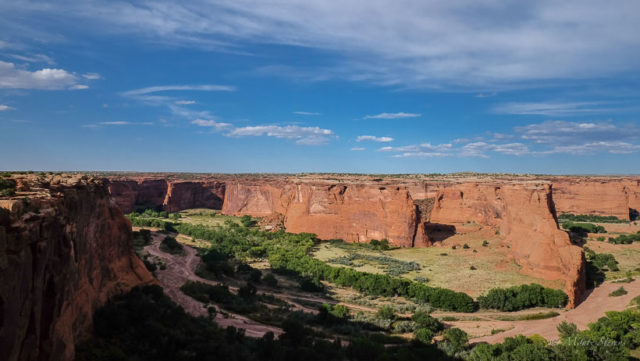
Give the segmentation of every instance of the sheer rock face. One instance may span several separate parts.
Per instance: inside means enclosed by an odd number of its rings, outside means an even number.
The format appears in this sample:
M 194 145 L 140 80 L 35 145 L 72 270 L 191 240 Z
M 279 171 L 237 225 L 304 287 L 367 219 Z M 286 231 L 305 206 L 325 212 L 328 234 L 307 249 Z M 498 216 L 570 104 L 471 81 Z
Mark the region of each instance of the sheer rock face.
M 606 216 L 614 216 L 624 220 L 629 220 L 634 211 L 640 211 L 640 188 L 638 179 L 603 179 L 569 178 L 554 180 L 554 200 L 559 213 L 584 214 Z
M 116 205 L 110 201 L 106 186 L 99 180 L 55 177 L 47 180 L 31 178 L 22 182 L 30 183 L 33 194 L 29 194 L 30 201 L 22 199 L 0 199 L 0 360 L 72 360 L 74 355 L 74 345 L 91 332 L 93 312 L 114 295 L 125 292 L 138 285 L 152 283 L 154 279 L 134 253 L 131 246 L 132 234 L 130 224 Z
M 163 209 L 169 212 L 173 212 L 193 208 L 204 208 L 221 209 L 224 196 L 225 186 L 224 182 L 204 180 L 200 181 L 168 181 L 164 179 L 151 179 L 125 180 L 115 179 L 108 182 L 110 193 L 120 208 L 126 213 L 134 211 L 136 207 Z
M 287 231 L 296 233 L 303 232 L 315 233 L 320 239 L 342 239 L 348 242 L 368 242 L 373 239 L 386 239 L 395 246 L 408 247 L 421 247 L 429 245 L 424 228 L 424 224 L 420 222 L 417 208 L 407 190 L 403 188 L 363 184 L 338 184 L 279 182 L 228 182 L 226 189 L 223 213 L 233 215 L 249 215 L 259 217 L 282 214 Z
M 184 182 L 170 182 L 166 195 L 163 201 L 163 209 L 169 212 L 174 212 L 186 209 L 195 208 L 204 208 L 221 209 L 222 207 L 225 191 L 225 183 L 216 181 Z
M 579 301 L 586 290 L 584 253 L 581 248 L 572 244 L 566 232 L 561 231 L 558 227 L 552 194 L 551 184 L 487 184 L 467 183 L 440 190 L 437 196 L 431 216 L 431 222 L 445 224 L 460 224 L 471 222 L 486 226 L 496 227 L 504 238 L 505 244 L 509 245 L 509 250 L 515 261 L 522 266 L 522 273 L 541 278 L 552 280 L 561 279 L 565 281 L 567 291 L 572 306 Z

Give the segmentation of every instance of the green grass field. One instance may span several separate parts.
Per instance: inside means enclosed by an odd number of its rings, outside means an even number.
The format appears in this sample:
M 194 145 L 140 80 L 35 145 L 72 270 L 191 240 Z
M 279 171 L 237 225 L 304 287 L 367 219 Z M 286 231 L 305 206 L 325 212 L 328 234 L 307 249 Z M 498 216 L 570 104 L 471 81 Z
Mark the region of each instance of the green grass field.
M 320 245 L 314 255 L 318 259 L 326 261 L 354 253 L 362 255 L 387 256 L 400 261 L 418 263 L 420 270 L 405 273 L 403 277 L 416 280 L 428 279 L 427 285 L 441 287 L 464 292 L 474 297 L 478 296 L 493 288 L 532 283 L 538 283 L 546 287 L 561 289 L 565 286 L 561 281 L 548 281 L 520 274 L 520 266 L 507 258 L 507 250 L 494 240 L 486 247 L 482 247 L 482 239 L 470 240 L 466 237 L 466 242 L 470 248 L 457 247 L 453 249 L 449 247 L 410 248 L 397 249 L 386 251 L 376 251 L 356 246 L 325 243 Z M 358 260 L 356 270 L 375 273 L 384 273 L 389 267 L 378 263 Z M 345 265 L 331 263 L 335 266 L 345 266 Z

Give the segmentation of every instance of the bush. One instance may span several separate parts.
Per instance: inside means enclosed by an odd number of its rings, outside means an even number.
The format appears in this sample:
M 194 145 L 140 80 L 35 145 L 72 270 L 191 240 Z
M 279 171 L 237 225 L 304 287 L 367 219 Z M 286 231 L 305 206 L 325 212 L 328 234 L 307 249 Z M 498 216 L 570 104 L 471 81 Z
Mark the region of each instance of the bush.
M 620 244 L 630 244 L 634 242 L 640 242 L 640 232 L 636 234 L 622 235 L 620 235 L 614 238 L 610 237 L 608 240 L 609 243 Z
M 471 247 L 469 245 L 465 243 L 463 246 L 463 249 L 468 249 Z
M 418 341 L 426 344 L 430 344 L 434 335 L 433 331 L 430 330 L 426 328 L 418 328 L 414 333 L 414 339 Z
M 449 328 L 444 335 L 444 340 L 450 344 L 454 352 L 455 353 L 463 350 L 467 344 L 469 339 L 467 333 L 462 330 L 458 328 Z
M 252 269 L 249 273 L 248 281 L 255 283 L 261 283 L 262 273 L 261 271 L 256 269 Z
M 625 295 L 628 293 L 624 287 L 621 287 L 617 289 L 610 293 L 609 294 L 610 297 L 617 297 Z
M 307 292 L 324 292 L 324 285 L 317 279 L 303 278 L 299 283 L 300 289 Z
M 16 192 L 16 185 L 17 185 L 16 181 L 12 179 L 8 179 L 4 177 L 0 177 L 0 196 L 14 196 Z
M 584 235 L 588 233 L 607 233 L 606 229 L 602 226 L 589 223 L 580 223 L 566 222 L 562 224 L 562 228 L 570 231 L 577 234 Z
M 608 223 L 626 223 L 626 221 L 618 218 L 614 216 L 609 216 L 587 215 L 578 215 L 563 213 L 558 218 L 559 222 L 569 221 L 572 222 L 585 222 Z
M 163 251 L 172 254 L 180 254 L 184 252 L 183 246 L 174 238 L 169 236 L 166 236 L 162 241 L 160 246 L 159 248 Z
M 257 224 L 256 220 L 252 219 L 251 217 L 247 215 L 243 215 L 240 219 L 241 224 L 245 227 L 252 227 L 256 225 Z
M 267 286 L 272 287 L 274 288 L 278 286 L 278 282 L 276 278 L 272 273 L 267 273 L 262 279 L 263 283 Z
M 482 244 L 483 247 L 487 247 L 489 244 L 490 243 L 486 240 L 485 239 L 482 243 Z
M 557 327 L 558 332 L 561 339 L 566 339 L 575 336 L 579 332 L 577 327 L 575 324 L 567 322 L 568 321 L 562 321 Z
M 383 306 L 377 311 L 376 316 L 377 318 L 385 320 L 395 320 L 397 317 L 393 308 L 389 306 Z
M 537 284 L 532 284 L 528 285 L 524 285 L 507 288 L 498 288 L 492 289 L 484 296 L 478 297 L 478 302 L 481 308 L 490 309 L 497 309 L 503 311 L 515 311 L 535 307 L 564 307 L 568 302 L 568 297 L 563 291 L 545 288 Z

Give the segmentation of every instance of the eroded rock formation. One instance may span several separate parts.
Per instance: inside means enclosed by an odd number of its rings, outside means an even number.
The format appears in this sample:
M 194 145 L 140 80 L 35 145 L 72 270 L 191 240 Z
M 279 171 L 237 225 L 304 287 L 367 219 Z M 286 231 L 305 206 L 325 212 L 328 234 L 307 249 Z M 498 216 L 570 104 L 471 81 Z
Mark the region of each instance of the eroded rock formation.
M 225 182 L 203 180 L 193 181 L 168 181 L 164 179 L 113 179 L 108 182 L 109 190 L 116 203 L 125 213 L 129 213 L 138 208 L 150 208 L 161 209 L 171 212 L 193 208 L 204 208 L 221 209 L 225 190 Z
M 625 220 L 630 220 L 630 209 L 637 209 L 637 202 L 638 180 L 596 178 L 592 179 L 586 178 L 563 178 L 561 179 L 553 180 L 554 192 L 554 201 L 559 213 L 586 214 L 605 216 L 613 216 Z
M 90 332 L 94 311 L 113 295 L 125 292 L 137 285 L 155 282 L 133 251 L 131 227 L 119 208 L 110 200 L 106 185 L 99 180 L 57 177 L 47 179 L 34 177 L 20 180 L 33 192 L 18 198 L 0 200 L 0 359 L 9 361 L 20 360 L 72 360 L 74 353 L 74 344 Z
M 417 208 L 408 192 L 405 188 L 365 184 L 338 184 L 295 182 L 250 182 L 235 181 L 227 183 L 222 213 L 233 215 L 248 215 L 260 217 L 282 214 L 287 231 L 296 233 L 305 232 L 314 233 L 322 239 L 342 239 L 348 242 L 367 242 L 373 239 L 388 239 L 391 244 L 403 247 L 421 247 L 429 244 Z
M 437 195 L 431 216 L 431 222 L 442 224 L 464 224 L 469 222 L 495 227 L 502 236 L 516 262 L 522 266 L 522 273 L 537 277 L 551 280 L 560 279 L 565 281 L 566 289 L 572 305 L 580 300 L 586 289 L 583 249 L 572 244 L 567 233 L 558 228 L 551 185 L 527 183 L 513 184 L 492 184 L 464 183 L 441 190 Z

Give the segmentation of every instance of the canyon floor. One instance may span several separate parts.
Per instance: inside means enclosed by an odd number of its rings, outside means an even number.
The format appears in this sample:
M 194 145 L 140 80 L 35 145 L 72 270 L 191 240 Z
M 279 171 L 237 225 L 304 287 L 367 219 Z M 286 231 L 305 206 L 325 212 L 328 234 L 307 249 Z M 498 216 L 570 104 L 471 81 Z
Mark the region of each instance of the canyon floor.
M 316 252 L 316 257 L 325 261 L 353 254 L 355 249 L 361 255 L 391 257 L 402 262 L 418 262 L 422 269 L 406 274 L 410 278 L 429 277 L 429 284 L 465 291 L 476 297 L 490 288 L 545 281 L 520 274 L 517 265 L 506 259 L 504 247 L 499 245 L 499 237 L 490 229 L 468 225 L 465 231 L 447 239 L 440 246 L 424 249 L 400 249 L 385 251 L 364 250 L 356 245 L 323 243 Z M 539 334 L 551 341 L 558 338 L 557 325 L 563 321 L 575 323 L 580 329 L 585 329 L 589 323 L 594 322 L 608 311 L 623 310 L 630 306 L 631 300 L 640 294 L 640 281 L 635 281 L 622 284 L 608 281 L 597 288 L 575 309 L 565 310 L 539 308 L 513 312 L 486 311 L 482 310 L 472 313 L 462 313 L 435 311 L 431 314 L 451 327 L 460 328 L 469 334 L 471 342 L 499 343 L 509 336 Z M 187 281 L 197 281 L 213 285 L 226 283 L 232 292 L 236 293 L 243 280 L 231 278 L 216 280 L 205 279 L 194 273 L 200 260 L 196 248 L 206 248 L 209 242 L 177 234 L 173 234 L 184 246 L 184 254 L 175 255 L 164 252 L 159 248 L 160 240 L 167 235 L 153 231 L 153 243 L 145 247 L 144 251 L 165 267 L 154 272 L 169 296 L 191 314 L 198 316 L 208 316 L 206 305 L 182 293 L 180 287 Z M 277 275 L 280 287 L 276 290 L 259 286 L 259 292 L 273 296 L 287 303 L 291 309 L 317 314 L 317 306 L 324 303 L 345 305 L 352 314 L 360 312 L 374 315 L 381 306 L 390 305 L 402 310 L 402 306 L 415 306 L 412 302 L 400 297 L 366 297 L 351 289 L 326 284 L 326 293 L 319 295 L 300 291 L 295 281 Z M 283 333 L 279 327 L 256 321 L 244 316 L 222 310 L 216 316 L 215 321 L 222 326 L 232 326 L 245 329 L 248 336 L 259 337 L 270 331 L 277 335 Z M 230 222 L 239 223 L 238 217 L 222 216 L 211 210 L 199 209 L 181 212 L 181 221 L 215 228 Z M 623 270 L 637 264 L 639 245 L 615 245 L 595 241 L 589 237 L 587 244 L 594 249 L 615 253 Z M 622 224 L 610 227 L 611 235 L 635 231 L 638 226 L 633 224 Z M 385 266 L 372 262 L 365 262 L 356 269 L 371 272 L 385 272 Z M 557 316 L 539 320 L 517 320 L 527 315 L 543 314 L 551 311 L 559 312 Z M 268 262 L 256 261 L 250 265 L 265 272 L 270 271 Z M 609 293 L 622 286 L 629 292 L 622 297 L 610 297 Z M 410 313 L 399 312 L 400 317 L 411 317 Z M 560 286 L 547 282 L 546 286 Z M 472 264 L 477 270 L 469 270 Z M 411 337 L 411 333 L 399 336 Z

